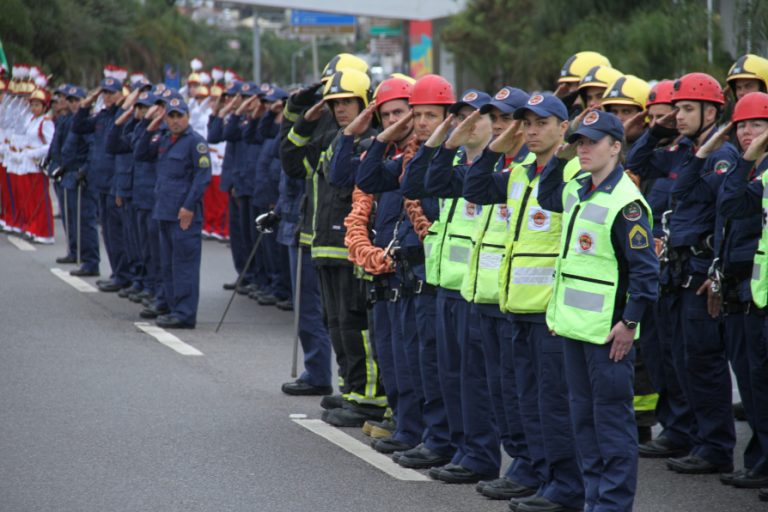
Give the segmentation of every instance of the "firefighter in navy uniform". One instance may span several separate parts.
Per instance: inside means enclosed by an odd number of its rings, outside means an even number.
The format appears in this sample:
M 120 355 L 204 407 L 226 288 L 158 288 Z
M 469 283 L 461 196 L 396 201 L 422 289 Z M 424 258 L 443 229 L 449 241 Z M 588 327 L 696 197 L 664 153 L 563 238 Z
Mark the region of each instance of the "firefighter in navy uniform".
M 553 295 L 547 310 L 547 324 L 552 331 L 564 338 L 565 374 L 569 388 L 571 413 L 580 465 L 585 486 L 586 511 L 632 511 L 636 488 L 638 459 L 636 423 L 633 408 L 634 346 L 644 309 L 657 300 L 658 264 L 652 243 L 650 208 L 619 162 L 624 132 L 621 122 L 612 114 L 594 111 L 587 114 L 578 128 L 568 139 L 578 155 L 582 171 L 588 172 L 564 184 L 562 171 L 573 150 L 564 148 L 542 173 L 537 199 L 544 209 L 563 213 L 561 247 L 556 266 Z M 547 508 L 526 507 L 523 501 L 517 510 L 551 510 Z
M 207 142 L 189 126 L 189 109 L 181 98 L 172 98 L 165 107 L 152 107 L 155 111 L 146 113 L 152 120 L 134 149 L 135 159 L 146 161 L 156 161 L 156 200 L 153 211 L 153 218 L 159 222 L 160 245 L 160 275 L 169 309 L 168 313 L 157 317 L 156 324 L 164 328 L 195 328 L 197 318 L 202 241 L 202 197 L 206 187 L 210 181 L 211 165 Z M 159 130 L 164 121 L 168 129 Z

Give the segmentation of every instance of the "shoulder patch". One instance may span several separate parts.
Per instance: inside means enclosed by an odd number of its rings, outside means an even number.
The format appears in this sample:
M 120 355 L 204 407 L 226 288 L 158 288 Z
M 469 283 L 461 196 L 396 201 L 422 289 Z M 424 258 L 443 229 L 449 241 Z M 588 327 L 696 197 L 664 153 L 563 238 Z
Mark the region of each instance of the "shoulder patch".
M 649 239 L 647 231 L 639 225 L 635 225 L 630 231 L 628 236 L 631 249 L 643 249 L 649 247 Z
M 202 142 L 201 142 L 197 144 L 196 149 L 199 153 L 204 153 L 208 152 L 208 147 L 206 143 Z
M 714 170 L 716 174 L 723 174 L 728 171 L 728 170 L 730 166 L 730 162 L 726 160 L 721 160 L 714 164 Z
M 161 135 L 158 133 L 159 134 L 155 134 L 151 139 L 151 142 L 154 143 L 160 140 Z
M 203 155 L 199 157 L 198 162 L 198 167 L 201 168 L 206 168 L 210 167 L 210 160 L 208 156 L 207 155 Z
M 639 220 L 642 216 L 642 209 L 640 205 L 635 201 L 635 202 L 630 203 L 623 208 L 622 213 L 623 217 L 627 220 L 633 222 Z

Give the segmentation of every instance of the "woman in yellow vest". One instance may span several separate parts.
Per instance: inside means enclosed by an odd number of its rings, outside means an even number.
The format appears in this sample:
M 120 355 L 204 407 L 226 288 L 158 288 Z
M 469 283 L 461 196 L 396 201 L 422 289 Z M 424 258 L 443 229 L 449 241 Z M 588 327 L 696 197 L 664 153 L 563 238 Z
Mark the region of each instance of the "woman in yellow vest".
M 652 242 L 648 205 L 619 162 L 624 132 L 621 122 L 612 114 L 594 111 L 587 114 L 579 127 L 568 139 L 570 143 L 544 171 L 539 185 L 538 200 L 543 209 L 562 213 L 562 238 L 555 271 L 553 295 L 547 310 L 547 326 L 564 339 L 565 374 L 569 388 L 571 413 L 580 465 L 585 486 L 586 510 L 632 511 L 636 488 L 638 456 L 637 431 L 633 408 L 634 340 L 639 336 L 638 324 L 645 308 L 657 299 L 658 263 Z M 583 174 L 567 183 L 563 182 L 562 169 L 575 146 Z

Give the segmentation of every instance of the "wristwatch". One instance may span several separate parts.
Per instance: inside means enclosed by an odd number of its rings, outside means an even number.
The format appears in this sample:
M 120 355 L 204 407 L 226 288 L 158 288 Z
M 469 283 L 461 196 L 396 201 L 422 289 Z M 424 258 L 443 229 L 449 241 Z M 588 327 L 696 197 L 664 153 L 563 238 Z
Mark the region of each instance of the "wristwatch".
M 625 319 L 620 320 L 628 329 L 633 330 L 637 328 L 638 324 L 638 322 Z

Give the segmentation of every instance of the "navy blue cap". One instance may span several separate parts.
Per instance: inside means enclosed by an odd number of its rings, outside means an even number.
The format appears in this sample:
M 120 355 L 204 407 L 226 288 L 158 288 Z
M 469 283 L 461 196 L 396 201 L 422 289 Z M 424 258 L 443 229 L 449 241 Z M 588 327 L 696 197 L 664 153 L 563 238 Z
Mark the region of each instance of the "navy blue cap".
M 82 88 L 77 86 L 71 85 L 67 85 L 66 89 L 59 91 L 57 88 L 57 93 L 63 94 L 67 97 L 75 97 L 79 99 L 82 99 L 86 97 L 86 91 Z
M 180 112 L 178 113 L 188 114 L 189 110 L 187 105 L 182 98 L 178 97 L 174 97 L 167 102 L 166 109 L 167 114 L 174 112 Z
M 60 85 L 53 91 L 53 95 L 66 95 L 66 90 L 73 86 L 70 84 L 64 83 Z
M 157 97 L 159 97 L 167 88 L 167 86 L 163 83 L 159 83 L 154 86 L 154 87 L 151 93 Z
M 260 97 L 264 97 L 268 94 L 270 93 L 268 92 L 274 88 L 268 83 L 263 83 L 259 86 L 258 90 L 258 94 Z
M 263 99 L 266 102 L 274 102 L 287 99 L 289 95 L 286 91 L 278 87 L 274 87 L 269 89 Z
M 618 117 L 613 114 L 602 111 L 595 110 L 588 113 L 584 118 L 579 126 L 568 138 L 568 143 L 573 143 L 581 136 L 586 137 L 593 141 L 598 141 L 607 136 L 611 136 L 619 141 L 623 141 L 624 135 L 624 129 L 622 124 Z
M 117 92 L 122 90 L 122 84 L 119 80 L 112 78 L 104 78 L 101 82 L 100 86 L 103 91 L 113 92 Z
M 148 91 L 145 91 L 140 93 L 136 101 L 136 105 L 150 106 L 154 105 L 157 100 L 156 96 L 152 92 Z
M 242 83 L 238 81 L 234 81 L 229 88 L 225 90 L 223 94 L 233 96 L 241 92 L 241 89 Z
M 513 113 L 516 109 L 525 105 L 529 98 L 529 94 L 523 90 L 509 86 L 504 86 L 501 90 L 500 89 L 489 103 L 481 107 L 480 112 L 484 114 L 489 113 L 494 106 L 502 112 L 506 114 Z
M 468 106 L 476 110 L 480 109 L 491 101 L 491 96 L 485 92 L 475 89 L 468 89 L 462 94 L 462 98 L 448 108 L 449 113 L 457 114 L 462 107 Z
M 159 100 L 167 104 L 174 99 L 179 99 L 183 100 L 182 95 L 174 88 L 167 87 L 159 94 L 155 94 L 157 100 Z
M 524 119 L 526 111 L 529 111 L 540 117 L 545 118 L 550 116 L 554 116 L 558 118 L 562 121 L 568 120 L 568 109 L 562 101 L 551 93 L 537 93 L 530 96 L 525 105 L 516 109 L 514 115 L 514 119 Z
M 240 92 L 242 96 L 246 97 L 250 97 L 256 95 L 259 91 L 259 87 L 253 82 L 243 82 L 240 87 Z
M 152 84 L 147 81 L 148 80 L 142 79 L 132 83 L 129 90 L 133 91 L 137 89 L 142 90 L 145 88 L 152 88 Z

